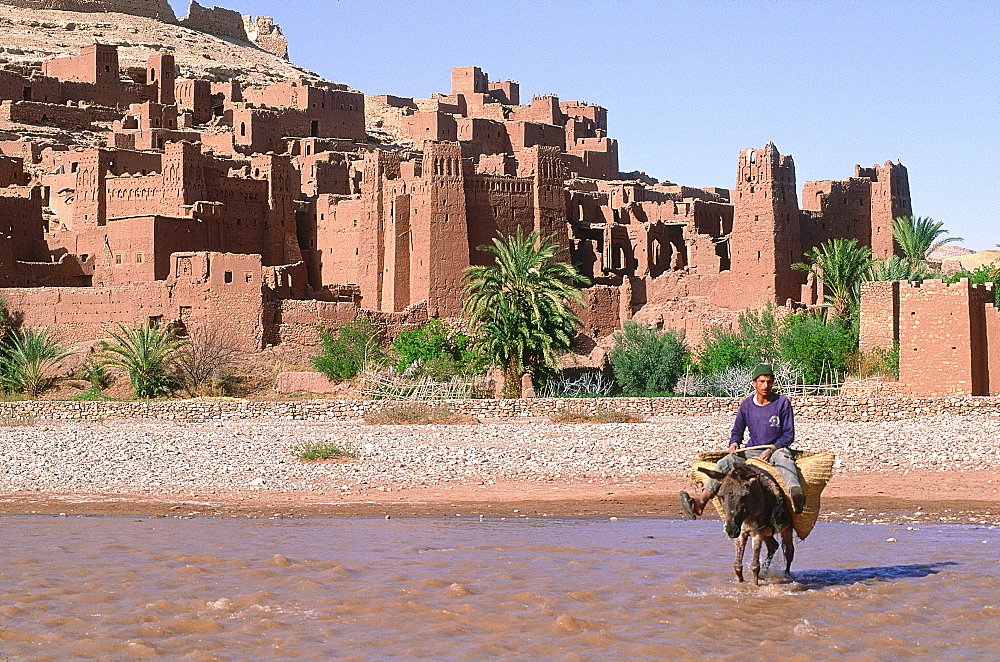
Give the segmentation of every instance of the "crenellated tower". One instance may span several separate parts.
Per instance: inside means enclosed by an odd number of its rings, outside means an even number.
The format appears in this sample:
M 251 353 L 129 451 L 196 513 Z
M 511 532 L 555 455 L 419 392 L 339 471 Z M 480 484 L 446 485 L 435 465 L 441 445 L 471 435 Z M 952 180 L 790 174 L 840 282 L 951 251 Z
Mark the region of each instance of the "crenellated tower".
M 410 273 L 410 295 L 413 300 L 426 299 L 431 314 L 446 317 L 458 316 L 462 310 L 463 272 L 470 262 L 461 146 L 457 143 L 425 142 L 423 152 L 422 175 L 420 189 L 413 192 L 413 211 L 410 221 L 413 239 L 412 258 Z
M 533 196 L 534 224 L 532 229 L 544 237 L 555 234 L 560 246 L 568 250 L 569 242 L 567 219 L 564 168 L 561 151 L 558 147 L 544 146 L 539 145 L 523 150 L 519 155 L 519 176 L 533 178 Z
M 748 149 L 740 153 L 736 188 L 733 193 L 734 219 L 730 242 L 731 264 L 728 278 L 720 279 L 719 295 L 730 308 L 757 307 L 769 301 L 783 305 L 788 299 L 799 300 L 803 275 L 791 269 L 791 265 L 802 260 L 802 253 L 794 163 L 791 155 L 781 155 L 773 143 L 768 142 L 763 149 Z
M 901 254 L 898 246 L 894 245 L 891 228 L 893 219 L 900 216 L 911 216 L 912 210 L 907 169 L 903 164 L 886 161 L 882 166 L 876 165 L 870 168 L 863 168 L 859 165 L 855 166 L 855 177 L 866 177 L 870 179 L 871 229 L 871 246 L 874 257 L 881 258 Z

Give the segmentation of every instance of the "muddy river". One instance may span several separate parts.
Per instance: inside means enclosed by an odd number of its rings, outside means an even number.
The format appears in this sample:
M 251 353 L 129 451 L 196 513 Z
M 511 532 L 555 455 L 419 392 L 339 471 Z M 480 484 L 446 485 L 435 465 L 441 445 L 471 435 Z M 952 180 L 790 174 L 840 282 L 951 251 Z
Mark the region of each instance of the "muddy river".
M 37 660 L 77 658 L 278 659 L 475 659 L 487 657 L 563 659 L 688 658 L 738 659 L 843 657 L 847 659 L 997 659 L 1000 585 L 1000 528 L 821 524 L 798 548 L 791 581 L 754 587 L 732 583 L 732 547 L 717 521 L 627 520 L 330 519 L 284 520 L 0 517 L 0 657 Z

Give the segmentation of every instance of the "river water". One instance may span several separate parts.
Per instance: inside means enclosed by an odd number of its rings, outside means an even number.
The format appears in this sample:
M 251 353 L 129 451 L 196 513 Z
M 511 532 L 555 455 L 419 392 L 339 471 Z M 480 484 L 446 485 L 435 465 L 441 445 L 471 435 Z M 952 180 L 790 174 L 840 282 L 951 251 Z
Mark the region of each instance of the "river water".
M 901 527 L 820 523 L 806 542 L 799 543 L 791 581 L 754 587 L 732 583 L 732 546 L 717 521 L 624 520 L 326 519 L 281 520 L 0 517 L 0 657 L 61 660 L 68 658 L 135 659 L 474 659 L 487 657 L 563 659 L 708 658 L 998 659 L 999 529 L 958 526 Z

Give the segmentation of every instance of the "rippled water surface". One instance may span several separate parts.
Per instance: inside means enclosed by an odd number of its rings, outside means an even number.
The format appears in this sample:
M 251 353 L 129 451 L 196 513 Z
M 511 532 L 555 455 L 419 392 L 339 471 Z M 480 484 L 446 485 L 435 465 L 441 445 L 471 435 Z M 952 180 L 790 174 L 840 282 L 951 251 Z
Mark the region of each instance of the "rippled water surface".
M 650 520 L 258 520 L 5 517 L 0 520 L 3 561 L 0 571 L 0 656 L 36 659 L 169 657 L 191 659 L 416 659 L 510 657 L 551 659 L 831 657 L 854 659 L 997 659 L 1000 530 L 957 526 L 916 528 L 822 523 L 799 547 L 791 582 L 754 587 L 732 584 L 732 547 L 717 522 Z

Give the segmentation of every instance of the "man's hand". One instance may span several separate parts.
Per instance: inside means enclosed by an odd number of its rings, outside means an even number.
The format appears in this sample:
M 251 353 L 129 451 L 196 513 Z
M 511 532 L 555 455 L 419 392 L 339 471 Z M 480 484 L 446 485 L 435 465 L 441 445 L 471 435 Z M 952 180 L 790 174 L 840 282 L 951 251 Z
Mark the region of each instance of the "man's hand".
M 729 446 L 728 452 L 731 454 L 735 454 L 739 452 L 739 445 L 734 443 Z
M 761 461 L 769 462 L 770 458 L 772 455 L 774 449 L 769 448 L 762 452 L 758 459 L 763 460 Z

